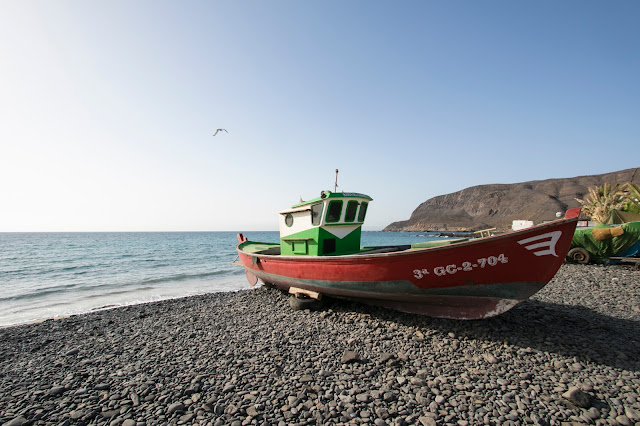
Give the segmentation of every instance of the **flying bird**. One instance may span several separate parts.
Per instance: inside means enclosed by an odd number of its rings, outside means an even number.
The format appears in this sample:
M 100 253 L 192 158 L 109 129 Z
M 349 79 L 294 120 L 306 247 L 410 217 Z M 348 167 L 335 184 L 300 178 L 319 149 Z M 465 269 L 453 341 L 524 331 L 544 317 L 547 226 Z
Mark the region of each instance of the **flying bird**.
M 216 129 L 216 132 L 212 135 L 215 136 L 216 136 L 217 133 L 221 131 L 223 131 L 227 133 L 229 132 L 225 129 Z

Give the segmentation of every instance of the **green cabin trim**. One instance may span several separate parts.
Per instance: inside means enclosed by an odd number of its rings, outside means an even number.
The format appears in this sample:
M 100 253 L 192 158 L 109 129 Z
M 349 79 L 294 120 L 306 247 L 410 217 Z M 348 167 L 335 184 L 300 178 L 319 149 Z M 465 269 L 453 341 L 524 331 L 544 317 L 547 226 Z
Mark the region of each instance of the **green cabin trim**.
M 372 201 L 373 199 L 367 195 L 359 193 L 345 192 L 340 192 L 322 191 L 321 196 L 307 201 L 303 201 L 299 203 L 292 206 L 291 209 L 313 204 L 323 201 L 327 199 L 340 198 L 360 198 Z

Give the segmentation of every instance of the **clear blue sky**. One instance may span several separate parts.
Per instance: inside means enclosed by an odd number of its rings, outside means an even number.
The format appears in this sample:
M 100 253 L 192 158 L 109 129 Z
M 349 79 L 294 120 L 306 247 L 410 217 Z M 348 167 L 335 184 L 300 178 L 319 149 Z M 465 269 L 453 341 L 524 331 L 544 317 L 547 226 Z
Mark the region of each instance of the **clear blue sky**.
M 425 199 L 481 184 L 504 183 L 595 174 L 640 166 L 640 2 L 636 1 L 336 1 L 51 1 L 1 0 L 0 7 L 0 231 L 277 230 L 277 212 L 333 186 L 335 168 L 340 169 L 339 188 L 373 196 L 365 229 L 380 229 L 391 222 L 405 219 Z M 212 136 L 217 127 L 229 132 Z

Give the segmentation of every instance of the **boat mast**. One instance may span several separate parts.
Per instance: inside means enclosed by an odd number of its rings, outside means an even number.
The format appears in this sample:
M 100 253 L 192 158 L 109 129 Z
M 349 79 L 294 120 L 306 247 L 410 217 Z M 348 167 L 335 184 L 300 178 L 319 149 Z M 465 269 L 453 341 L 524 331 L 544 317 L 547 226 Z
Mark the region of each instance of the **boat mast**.
M 335 171 L 336 175 L 334 187 L 334 192 L 337 192 L 337 188 L 338 186 L 337 182 L 338 178 L 338 174 L 339 170 L 337 168 Z

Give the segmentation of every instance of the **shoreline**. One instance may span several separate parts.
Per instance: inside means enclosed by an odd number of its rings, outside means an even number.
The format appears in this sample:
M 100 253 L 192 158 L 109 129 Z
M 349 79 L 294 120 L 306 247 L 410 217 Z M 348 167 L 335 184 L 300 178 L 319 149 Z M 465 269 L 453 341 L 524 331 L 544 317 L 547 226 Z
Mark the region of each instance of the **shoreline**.
M 119 304 L 112 304 L 90 308 L 87 310 L 80 310 L 75 313 L 69 313 L 36 319 L 26 320 L 21 322 L 9 324 L 0 324 L 0 329 L 16 327 L 25 325 L 36 324 L 48 321 L 57 321 L 57 320 L 93 314 L 98 312 L 125 308 L 133 306 L 144 305 L 152 303 L 161 303 L 167 301 L 178 299 L 184 299 L 211 294 L 242 291 L 250 291 L 252 288 L 247 288 L 243 289 L 239 288 L 233 289 L 223 289 L 215 291 L 201 292 L 192 293 L 184 295 L 180 295 L 165 297 L 149 300 L 138 301 L 129 303 Z M 239 281 L 243 280 L 245 276 L 240 276 Z
M 120 307 L 65 318 L 0 328 L 0 425 L 9 422 L 92 424 L 288 424 L 460 424 L 559 424 L 572 421 L 581 424 L 636 424 L 640 419 L 640 272 L 618 267 L 564 264 L 554 279 L 534 297 L 499 317 L 478 321 L 455 321 L 412 315 L 340 300 L 321 311 L 291 311 L 286 294 L 266 288 L 207 294 Z

